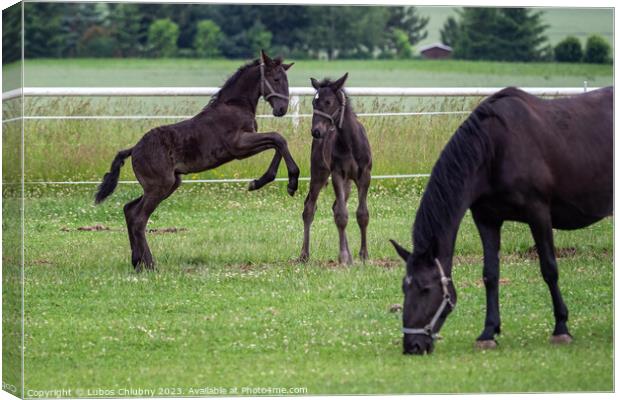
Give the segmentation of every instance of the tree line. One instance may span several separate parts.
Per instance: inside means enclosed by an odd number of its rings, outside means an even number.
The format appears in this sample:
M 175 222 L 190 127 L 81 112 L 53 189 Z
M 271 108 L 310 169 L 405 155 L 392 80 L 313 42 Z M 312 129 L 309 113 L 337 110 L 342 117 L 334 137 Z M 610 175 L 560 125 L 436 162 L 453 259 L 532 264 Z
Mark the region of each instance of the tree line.
M 548 26 L 543 19 L 543 11 L 523 8 L 463 8 L 457 11 L 457 17 L 448 17 L 440 32 L 442 42 L 452 47 L 454 51 L 453 58 L 470 59 L 478 59 L 502 61 L 546 61 L 603 63 L 611 62 L 610 54 L 611 48 L 604 38 L 595 34 L 588 38 L 585 53 L 578 39 L 573 36 L 569 36 L 554 47 L 549 43 L 545 33 Z
M 261 47 L 291 58 L 370 58 L 379 57 L 390 58 L 410 56 L 412 47 L 426 37 L 428 18 L 422 17 L 414 7 L 295 6 L 190 4 L 90 3 L 25 3 L 25 58 L 90 57 L 204 57 L 253 58 Z M 10 35 L 10 25 L 5 24 L 5 36 Z
M 256 5 L 104 3 L 25 3 L 25 58 L 110 57 L 217 57 L 242 59 L 253 58 L 261 48 L 289 58 L 367 59 L 372 58 L 409 58 L 415 56 L 414 47 L 428 35 L 426 28 L 430 18 L 422 15 L 416 7 L 408 6 L 383 7 L 290 5 L 284 6 Z M 453 48 L 453 57 L 461 59 L 510 61 L 587 61 L 593 58 L 577 57 L 574 40 L 569 45 L 553 48 L 544 33 L 548 27 L 543 21 L 543 12 L 524 8 L 461 8 L 455 17 L 448 17 L 441 30 L 441 41 Z M 18 6 L 3 11 L 3 63 L 19 59 L 21 53 L 18 42 L 20 13 Z M 605 39 L 596 38 L 597 56 L 592 59 L 609 61 L 609 48 L 605 54 Z

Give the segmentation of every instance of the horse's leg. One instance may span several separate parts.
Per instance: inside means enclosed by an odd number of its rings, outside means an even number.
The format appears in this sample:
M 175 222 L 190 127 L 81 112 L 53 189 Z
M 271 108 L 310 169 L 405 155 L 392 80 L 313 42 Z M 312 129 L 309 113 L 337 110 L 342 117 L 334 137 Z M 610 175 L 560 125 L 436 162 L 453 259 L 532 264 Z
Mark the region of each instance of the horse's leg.
M 234 157 L 240 159 L 246 158 L 259 153 L 268 149 L 276 149 L 284 159 L 288 170 L 289 181 L 287 189 L 289 194 L 293 196 L 298 186 L 299 168 L 292 157 L 288 148 L 286 140 L 278 132 L 269 132 L 267 133 L 244 133 L 237 136 L 236 140 L 230 144 L 230 150 Z
M 483 278 L 486 294 L 486 315 L 484 328 L 481 334 L 477 339 L 476 346 L 483 349 L 494 348 L 497 344 L 494 338 L 496 334 L 500 334 L 499 287 L 499 256 L 501 237 L 500 233 L 502 221 L 491 221 L 485 218 L 473 209 L 472 214 L 482 242 L 484 259 Z
M 128 203 L 123 207 L 127 227 L 132 257 L 132 265 L 134 265 L 134 268 L 140 268 L 137 265 L 137 259 L 138 255 L 136 247 L 136 241 L 133 232 L 134 231 L 133 224 L 134 226 L 133 210 L 138 203 L 142 200 L 143 196 L 139 196 L 141 197 L 135 199 Z
M 272 182 L 276 177 L 277 171 L 282 157 L 278 151 L 276 150 L 273 158 L 268 169 L 260 178 L 256 179 L 249 184 L 249 191 L 257 190 L 261 188 L 268 183 Z
M 149 218 L 159 204 L 173 193 L 179 187 L 181 180 L 180 175 L 174 175 L 173 177 L 157 184 L 145 187 L 145 192 L 141 200 L 133 209 L 132 217 L 134 222 L 132 232 L 134 236 L 136 252 L 135 257 L 132 254 L 132 263 L 138 272 L 143 265 L 147 269 L 154 270 L 154 263 L 151 251 L 146 240 L 146 226 Z
M 309 258 L 310 228 L 313 221 L 317 206 L 315 206 L 321 190 L 325 185 L 329 176 L 329 170 L 322 170 L 320 171 L 312 172 L 309 186 L 309 190 L 304 203 L 304 209 L 302 215 L 304 226 L 304 235 L 302 248 L 299 260 L 301 262 L 306 262 Z
M 342 264 L 352 264 L 352 258 L 349 249 L 346 233 L 346 228 L 348 221 L 347 199 L 350 188 L 350 182 L 337 172 L 332 173 L 332 182 L 336 198 L 332 208 L 333 209 L 334 219 L 339 231 L 339 262 Z
M 568 314 L 568 310 L 563 300 L 558 284 L 558 271 L 555 253 L 551 217 L 547 206 L 538 206 L 534 205 L 530 213 L 529 226 L 535 242 L 540 263 L 541 273 L 545 282 L 548 286 L 551 296 L 553 305 L 555 321 L 555 327 L 551 339 L 551 343 L 568 343 L 572 341 L 572 338 L 567 327 Z
M 356 212 L 356 216 L 361 235 L 361 242 L 359 256 L 364 262 L 368 258 L 367 241 L 367 228 L 369 221 L 369 214 L 367 204 L 367 196 L 370 183 L 370 171 L 366 171 L 356 182 L 358 190 L 358 207 Z

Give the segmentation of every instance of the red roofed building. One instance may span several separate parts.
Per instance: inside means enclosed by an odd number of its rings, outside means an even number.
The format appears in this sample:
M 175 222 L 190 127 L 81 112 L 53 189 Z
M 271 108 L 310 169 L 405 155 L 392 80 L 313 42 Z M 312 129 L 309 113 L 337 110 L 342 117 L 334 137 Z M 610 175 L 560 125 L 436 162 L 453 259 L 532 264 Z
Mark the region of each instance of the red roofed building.
M 424 58 L 431 59 L 442 59 L 451 57 L 452 51 L 453 51 L 451 47 L 440 43 L 436 43 L 424 46 L 419 49 L 420 53 Z

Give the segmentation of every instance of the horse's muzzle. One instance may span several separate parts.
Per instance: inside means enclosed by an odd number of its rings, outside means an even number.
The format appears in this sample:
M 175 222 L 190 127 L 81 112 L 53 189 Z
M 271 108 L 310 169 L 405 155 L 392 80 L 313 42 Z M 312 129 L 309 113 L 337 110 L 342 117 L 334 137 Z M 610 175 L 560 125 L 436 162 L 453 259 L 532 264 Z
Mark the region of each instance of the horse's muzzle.
M 403 338 L 403 354 L 408 355 L 416 355 L 431 354 L 434 349 L 434 343 L 433 339 L 429 336 L 425 335 L 411 334 L 405 334 Z
M 283 106 L 278 106 L 280 107 L 274 107 L 273 110 L 273 115 L 276 117 L 281 117 L 285 115 L 287 111 L 287 107 Z

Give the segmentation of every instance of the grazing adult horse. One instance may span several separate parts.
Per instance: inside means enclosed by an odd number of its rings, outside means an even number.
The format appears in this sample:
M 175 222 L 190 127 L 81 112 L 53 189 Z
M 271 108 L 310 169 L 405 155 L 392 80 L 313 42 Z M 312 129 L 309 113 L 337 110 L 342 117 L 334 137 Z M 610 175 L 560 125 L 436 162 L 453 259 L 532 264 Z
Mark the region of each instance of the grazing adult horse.
M 175 124 L 157 127 L 146 133 L 134 147 L 119 152 L 112 163 L 111 170 L 106 174 L 96 193 L 95 202 L 100 203 L 113 192 L 118 182 L 120 170 L 126 158 L 131 156 L 133 169 L 137 179 L 143 188 L 144 194 L 123 206 L 132 254 L 132 264 L 138 272 L 143 267 L 153 269 L 154 263 L 145 235 L 145 228 L 149 217 L 159 204 L 176 190 L 181 182 L 181 175 L 215 168 L 232 160 L 244 159 L 269 149 L 275 149 L 273 160 L 264 175 L 250 183 L 249 190 L 255 190 L 274 180 L 280 161 L 284 158 L 288 171 L 288 192 L 291 196 L 297 191 L 299 170 L 289 151 L 285 140 L 278 132 L 257 133 L 256 110 L 260 96 L 270 104 L 274 116 L 280 117 L 286 114 L 288 108 L 289 92 L 286 71 L 294 64 L 285 64 L 279 59 L 271 59 L 262 51 L 260 58 L 243 66 L 229 79 L 201 112 L 192 118 Z
M 528 223 L 538 252 L 542 277 L 548 286 L 552 299 L 555 322 L 551 343 L 566 343 L 572 340 L 567 325 L 568 311 L 560 293 L 553 239 L 553 228 L 570 230 L 586 227 L 613 213 L 613 87 L 608 87 L 573 97 L 544 100 L 515 88 L 506 88 L 482 102 L 458 129 L 444 149 L 435 165 L 420 204 L 413 227 L 413 254 L 392 241 L 398 253 L 406 262 L 406 273 L 402 285 L 404 296 L 403 316 L 404 354 L 421 354 L 432 351 L 435 336 L 456 304 L 456 292 L 451 280 L 452 261 L 457 231 L 465 212 L 470 209 L 482 241 L 484 257 L 483 278 L 486 291 L 486 317 L 483 330 L 476 343 L 479 348 L 492 348 L 496 346 L 495 335 L 500 333 L 499 294 L 499 266 L 500 230 L 503 222 L 508 220 Z
M 304 238 L 300 257 L 300 261 L 307 261 L 309 257 L 310 228 L 316 211 L 316 204 L 319 194 L 331 175 L 336 198 L 332 208 L 339 235 L 339 263 L 351 264 L 352 260 L 345 231 L 348 220 L 347 203 L 351 188 L 351 181 L 355 182 L 358 190 L 358 208 L 356 214 L 361 233 L 361 246 L 359 255 L 362 260 L 366 260 L 368 256 L 366 234 L 369 217 L 367 205 L 367 195 L 371 177 L 372 160 L 370 147 L 364 127 L 356 118 L 343 88 L 348 75 L 348 73 L 336 81 L 324 80 L 320 82 L 311 77 L 312 86 L 317 90 L 313 103 L 313 115 L 311 133 L 313 137 L 311 152 L 311 178 L 309 191 L 305 201 L 303 214 L 304 228 Z

